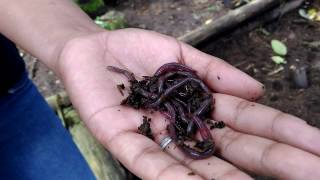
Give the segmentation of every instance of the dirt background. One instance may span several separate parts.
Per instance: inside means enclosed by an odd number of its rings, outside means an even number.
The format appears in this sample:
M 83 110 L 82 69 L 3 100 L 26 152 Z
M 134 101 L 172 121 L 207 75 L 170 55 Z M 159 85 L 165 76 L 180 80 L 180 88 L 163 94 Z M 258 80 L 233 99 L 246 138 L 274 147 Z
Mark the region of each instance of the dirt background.
M 320 24 L 310 21 L 302 19 L 296 10 L 282 17 L 276 21 L 268 25 L 251 30 L 249 25 L 245 25 L 239 29 L 225 35 L 219 39 L 207 44 L 202 50 L 208 53 L 223 59 L 252 76 L 261 82 L 266 85 L 266 93 L 259 102 L 266 105 L 276 108 L 288 113 L 293 114 L 304 119 L 309 123 L 320 127 L 320 50 L 320 46 L 316 47 L 311 47 L 310 43 L 315 42 L 320 40 Z M 273 54 L 270 43 L 272 39 L 277 39 L 282 41 L 287 45 L 288 51 L 286 58 L 287 64 L 283 65 L 283 70 L 279 71 L 280 66 L 277 66 L 270 58 Z M 293 66 L 299 69 L 304 69 L 307 75 L 309 87 L 305 88 L 298 88 L 293 75 L 297 74 L 297 70 L 293 70 Z M 318 0 L 316 5 L 318 7 L 320 3 Z
M 281 110 L 288 113 L 293 114 L 304 119 L 309 123 L 320 127 L 320 46 L 311 46 L 312 42 L 320 41 L 320 23 L 309 21 L 300 17 L 297 9 L 291 13 L 287 14 L 273 22 L 253 29 L 249 24 L 245 24 L 233 31 L 227 32 L 218 39 L 208 41 L 206 44 L 200 47 L 201 50 L 208 53 L 223 59 L 265 84 L 266 88 L 265 94 L 258 102 Z M 226 13 L 228 9 L 224 7 L 220 0 L 187 0 L 183 1 L 163 0 L 147 1 L 137 0 L 127 1 L 123 0 L 118 2 L 117 6 L 108 8 L 111 10 L 117 10 L 123 12 L 130 27 L 136 27 L 153 30 L 176 37 L 180 36 L 189 31 L 203 24 L 212 17 L 216 18 Z M 47 97 L 63 90 L 63 86 L 60 80 L 56 78 L 52 71 L 48 70 L 45 66 L 36 59 L 26 53 L 21 52 L 26 61 L 31 77 L 43 95 Z M 272 53 L 270 42 L 274 38 L 282 41 L 288 46 L 287 64 L 283 65 L 282 69 L 271 60 Z M 299 69 L 306 69 L 308 84 L 308 88 L 298 88 L 293 77 L 296 71 L 291 70 L 293 66 Z M 320 1 L 314 1 L 313 6 L 320 7 Z
M 181 36 L 190 31 L 200 26 L 210 19 L 215 19 L 225 14 L 229 11 L 220 0 L 185 0 L 181 1 L 171 0 L 157 0 L 153 1 L 133 0 L 129 1 L 119 0 L 118 3 L 119 5 L 112 9 L 116 10 L 124 13 L 127 21 L 131 27 L 135 27 L 152 30 L 165 34 L 177 37 Z

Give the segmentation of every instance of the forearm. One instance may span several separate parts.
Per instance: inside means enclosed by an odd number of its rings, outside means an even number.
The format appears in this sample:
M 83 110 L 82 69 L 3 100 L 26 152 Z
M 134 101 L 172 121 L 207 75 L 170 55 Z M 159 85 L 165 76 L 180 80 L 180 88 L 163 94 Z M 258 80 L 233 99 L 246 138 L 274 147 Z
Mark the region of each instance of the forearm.
M 55 61 L 57 60 L 61 50 L 66 42 L 71 39 L 76 37 L 94 32 L 101 31 L 99 27 L 95 25 L 91 19 L 79 8 L 70 0 L 25 0 L 21 1 L 15 0 L 0 0 L 0 32 L 24 49 L 44 62 L 48 66 L 53 69 L 55 68 Z

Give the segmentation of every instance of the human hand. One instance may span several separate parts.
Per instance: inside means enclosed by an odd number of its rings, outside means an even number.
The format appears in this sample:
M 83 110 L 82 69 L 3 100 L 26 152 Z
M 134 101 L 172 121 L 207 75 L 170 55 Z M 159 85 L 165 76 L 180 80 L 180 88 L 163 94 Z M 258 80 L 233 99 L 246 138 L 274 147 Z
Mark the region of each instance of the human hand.
M 109 32 L 103 32 L 77 38 L 72 40 L 64 47 L 57 65 L 57 71 L 64 83 L 73 103 L 87 126 L 95 137 L 119 160 L 131 171 L 143 179 L 199 179 L 251 179 L 248 175 L 238 168 L 249 170 L 253 172 L 288 179 L 295 179 L 320 177 L 316 169 L 320 167 L 320 143 L 317 141 L 320 137 L 319 131 L 307 125 L 297 118 L 288 115 L 284 115 L 275 110 L 245 100 L 253 100 L 259 97 L 263 92 L 263 86 L 243 73 L 227 64 L 221 60 L 205 54 L 172 38 L 153 32 L 135 29 L 128 29 Z M 114 66 L 132 71 L 138 77 L 153 74 L 157 68 L 168 62 L 177 62 L 182 63 L 196 70 L 200 76 L 214 92 L 219 92 L 213 95 L 216 101 L 213 119 L 224 121 L 229 127 L 211 132 L 219 150 L 218 155 L 204 160 L 191 160 L 178 150 L 172 142 L 163 153 L 158 144 L 160 140 L 167 135 L 166 127 L 167 123 L 161 115 L 157 113 L 147 115 L 152 118 L 151 125 L 155 138 L 155 142 L 137 133 L 137 127 L 142 123 L 142 117 L 146 112 L 118 105 L 124 97 L 117 91 L 116 85 L 127 81 L 122 75 L 106 71 L 107 66 Z M 297 135 L 297 131 L 302 133 Z M 189 173 L 194 171 L 194 175 Z

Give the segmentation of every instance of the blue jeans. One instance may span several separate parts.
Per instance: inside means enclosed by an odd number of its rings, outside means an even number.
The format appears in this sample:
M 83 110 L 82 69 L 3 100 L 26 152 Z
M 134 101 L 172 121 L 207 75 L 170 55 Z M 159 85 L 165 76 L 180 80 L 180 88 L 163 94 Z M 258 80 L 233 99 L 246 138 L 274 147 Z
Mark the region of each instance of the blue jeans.
M 10 89 L 6 95 L 0 97 L 0 179 L 3 180 L 82 180 L 91 180 L 95 178 L 81 154 L 73 142 L 71 137 L 67 130 L 62 125 L 60 121 L 40 94 L 32 82 L 28 78 L 26 72 L 21 79 Z

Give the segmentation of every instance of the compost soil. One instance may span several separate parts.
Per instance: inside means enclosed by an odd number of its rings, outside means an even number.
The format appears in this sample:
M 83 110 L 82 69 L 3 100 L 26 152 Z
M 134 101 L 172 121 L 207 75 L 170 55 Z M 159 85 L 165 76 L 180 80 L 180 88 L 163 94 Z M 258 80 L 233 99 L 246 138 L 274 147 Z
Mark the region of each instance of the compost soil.
M 150 126 L 151 118 L 146 117 L 148 116 L 143 116 L 143 122 L 138 128 L 138 133 L 139 133 L 146 136 L 151 139 L 153 140 L 154 138 L 152 134 L 152 130 Z

